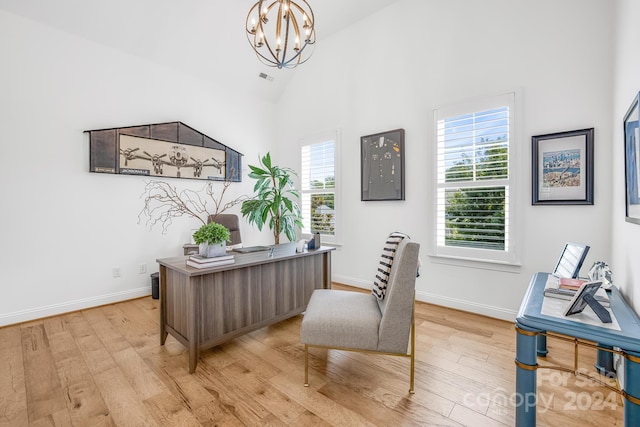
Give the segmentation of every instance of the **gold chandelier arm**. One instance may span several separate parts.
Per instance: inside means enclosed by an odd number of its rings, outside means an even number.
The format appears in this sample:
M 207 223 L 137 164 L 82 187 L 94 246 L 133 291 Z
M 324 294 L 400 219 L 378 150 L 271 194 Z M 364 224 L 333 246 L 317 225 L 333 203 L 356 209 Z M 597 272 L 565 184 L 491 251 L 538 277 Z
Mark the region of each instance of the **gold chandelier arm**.
M 288 11 L 288 18 L 287 18 L 285 23 L 284 42 L 284 48 L 282 52 L 282 58 L 281 62 L 283 63 L 287 63 L 287 55 L 289 43 L 289 32 L 292 21 L 295 21 L 295 17 L 293 13 L 290 13 L 290 11 Z M 295 29 L 295 24 L 294 27 Z
M 290 14 L 290 22 L 288 22 L 287 26 L 289 26 L 289 23 L 293 28 L 295 33 L 296 39 L 295 37 L 294 51 L 297 52 L 300 50 L 300 31 L 298 23 L 296 18 L 294 14 Z
M 301 7 L 296 3 L 293 3 L 293 5 L 305 19 L 304 18 L 303 27 L 305 30 L 307 27 L 310 29 L 309 34 L 309 38 L 305 32 L 305 41 L 309 43 L 315 43 L 315 30 L 314 26 L 315 20 L 313 11 L 309 5 L 305 0 L 302 0 L 306 5 L 308 9 L 309 13 Z M 311 41 L 312 35 L 313 37 L 313 41 Z
M 272 57 L 277 59 L 277 52 L 274 53 L 268 38 L 265 35 L 261 40 L 263 44 L 266 48 Z M 263 58 L 263 59 L 267 61 L 272 62 L 268 57 L 259 52 L 257 48 L 254 48 L 256 54 Z M 259 26 L 259 30 L 264 36 L 264 31 L 261 22 Z
M 282 3 L 279 3 L 278 9 L 278 13 L 276 23 L 276 55 L 277 59 L 281 50 L 281 45 L 282 41 L 281 37 L 282 15 L 283 14 L 282 7 Z M 286 33 L 285 36 L 286 38 Z
M 260 17 L 263 23 L 269 22 L 267 17 L 276 3 L 279 3 L 279 0 L 275 0 L 268 6 L 263 7 L 260 11 Z M 260 5 L 264 4 L 264 0 L 259 1 Z
M 256 27 L 257 23 L 255 19 L 252 19 L 252 16 L 257 7 L 259 7 L 259 3 L 257 3 L 253 5 L 253 6 L 249 11 L 246 18 L 246 25 L 245 25 L 247 33 L 251 34 L 255 34 L 256 32 Z

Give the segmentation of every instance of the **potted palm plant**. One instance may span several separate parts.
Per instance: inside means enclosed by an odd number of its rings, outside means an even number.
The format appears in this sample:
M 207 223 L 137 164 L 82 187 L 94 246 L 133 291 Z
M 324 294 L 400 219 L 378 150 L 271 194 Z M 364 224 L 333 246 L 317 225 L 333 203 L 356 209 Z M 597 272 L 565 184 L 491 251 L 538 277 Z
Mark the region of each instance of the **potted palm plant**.
M 200 255 L 207 258 L 225 255 L 226 253 L 226 243 L 230 238 L 230 231 L 220 223 L 211 222 L 200 227 L 193 235 L 194 242 L 199 245 L 199 251 Z
M 249 177 L 257 180 L 254 187 L 255 197 L 242 202 L 241 213 L 249 222 L 255 224 L 260 231 L 266 223 L 273 232 L 275 244 L 279 244 L 280 233 L 284 233 L 291 242 L 296 240 L 296 228 L 302 228 L 302 217 L 299 205 L 295 200 L 300 198 L 298 191 L 294 188 L 291 176 L 297 176 L 296 172 L 289 168 L 272 165 L 270 154 L 268 153 L 260 159 L 260 166 L 249 165 L 250 170 Z

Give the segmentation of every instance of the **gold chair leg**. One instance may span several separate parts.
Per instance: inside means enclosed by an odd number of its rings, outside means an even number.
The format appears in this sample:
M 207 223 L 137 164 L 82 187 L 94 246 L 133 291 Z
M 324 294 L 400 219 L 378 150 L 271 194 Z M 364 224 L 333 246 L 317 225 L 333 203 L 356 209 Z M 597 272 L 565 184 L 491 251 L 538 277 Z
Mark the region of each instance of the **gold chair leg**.
M 305 387 L 309 387 L 308 378 L 308 346 L 306 343 L 305 345 L 304 361 L 305 365 L 305 380 L 304 385 Z
M 410 387 L 409 391 L 410 395 L 415 393 L 414 388 L 414 381 L 415 373 L 414 375 L 415 367 L 415 353 L 413 347 L 413 343 L 412 346 L 410 361 Z
M 411 338 L 411 345 L 410 368 L 410 385 L 409 394 L 415 394 L 414 388 L 415 356 L 415 300 L 414 300 L 412 312 Z

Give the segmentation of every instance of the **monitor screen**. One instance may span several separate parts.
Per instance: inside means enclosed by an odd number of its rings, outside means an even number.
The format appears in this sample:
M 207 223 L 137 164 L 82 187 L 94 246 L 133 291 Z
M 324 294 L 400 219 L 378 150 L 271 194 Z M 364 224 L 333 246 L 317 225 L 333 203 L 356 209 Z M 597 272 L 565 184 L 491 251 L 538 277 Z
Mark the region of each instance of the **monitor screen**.
M 590 247 L 586 245 L 577 243 L 569 243 L 571 242 L 565 244 L 562 252 L 553 272 L 553 275 L 563 278 L 577 278 L 581 267 Z

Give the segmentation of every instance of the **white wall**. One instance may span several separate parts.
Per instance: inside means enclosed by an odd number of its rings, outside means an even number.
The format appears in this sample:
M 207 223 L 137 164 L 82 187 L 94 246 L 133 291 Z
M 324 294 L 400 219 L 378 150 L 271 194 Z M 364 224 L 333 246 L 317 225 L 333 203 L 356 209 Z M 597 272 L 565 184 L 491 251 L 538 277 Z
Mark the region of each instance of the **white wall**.
M 334 280 L 365 287 L 371 283 L 384 237 L 391 231 L 402 230 L 421 243 L 422 274 L 417 283 L 418 299 L 513 320 L 532 273 L 551 270 L 565 241 L 583 242 L 592 246 L 583 274 L 594 260 L 610 260 L 611 184 L 611 137 L 613 10 L 610 3 L 598 0 L 532 1 L 493 0 L 475 1 L 402 0 L 319 43 L 313 57 L 298 71 L 279 102 L 279 154 L 283 163 L 297 168 L 297 140 L 324 130 L 339 129 L 342 135 L 343 243 L 333 255 Z M 436 107 L 517 89 L 519 93 L 517 170 L 520 181 L 516 193 L 522 245 L 521 266 L 508 272 L 443 264 L 428 255 L 433 232 L 429 220 L 432 196 L 428 177 L 432 169 L 432 111 Z M 595 127 L 595 206 L 531 206 L 531 135 Z M 391 202 L 360 202 L 359 136 L 397 128 L 406 129 L 406 200 Z
M 0 325 L 7 324 L 150 293 L 149 274 L 157 269 L 155 259 L 179 254 L 195 222 L 179 219 L 165 236 L 137 224 L 144 178 L 88 173 L 88 139 L 83 130 L 180 120 L 245 154 L 244 168 L 270 149 L 279 164 L 298 168 L 298 139 L 327 130 L 341 130 L 344 225 L 342 244 L 334 254 L 334 279 L 360 286 L 370 285 L 383 238 L 392 230 L 401 229 L 422 243 L 422 275 L 417 281 L 419 299 L 509 319 L 513 318 L 532 272 L 551 269 L 563 242 L 570 240 L 588 243 L 593 247 L 585 266 L 597 259 L 611 260 L 616 282 L 640 306 L 632 284 L 639 276 L 637 239 L 640 227 L 623 221 L 621 118 L 639 86 L 636 80 L 640 65 L 632 53 L 639 35 L 635 23 L 640 8 L 631 0 L 620 0 L 614 26 L 614 3 L 598 0 L 526 1 L 498 0 L 402 0 L 319 44 L 311 60 L 299 68 L 277 107 L 240 97 L 223 83 L 218 86 L 4 12 L 0 10 L 0 120 L 4 155 L 0 176 L 4 198 L 0 212 L 2 287 Z M 432 232 L 429 221 L 432 112 L 436 107 L 515 89 L 519 90 L 519 209 L 523 247 L 522 266 L 507 272 L 439 264 L 428 255 Z M 530 205 L 530 135 L 587 127 L 596 127 L 595 206 L 534 207 Z M 359 136 L 401 127 L 406 130 L 406 200 L 402 202 L 360 202 Z M 272 242 L 269 231 L 258 232 L 243 222 L 244 239 L 260 244 Z M 252 193 L 245 171 L 244 183 L 232 185 L 234 195 Z M 179 188 L 201 188 L 199 181 L 171 180 Z M 122 278 L 111 278 L 112 267 L 121 267 Z M 147 263 L 148 274 L 138 275 L 138 265 Z M 609 233 L 613 222 L 613 258 Z M 614 27 L 619 33 L 614 46 Z
M 637 43 L 640 38 L 640 29 L 637 24 L 640 13 L 640 3 L 632 0 L 618 0 L 616 17 L 614 82 L 613 127 L 613 189 L 612 218 L 613 230 L 613 261 L 611 265 L 614 282 L 621 290 L 636 311 L 640 311 L 640 225 L 625 222 L 624 146 L 623 120 L 628 108 L 640 89 L 640 59 L 637 54 Z
M 0 169 L 2 192 L 0 253 L 2 270 L 0 308 L 0 325 L 8 324 L 147 294 L 151 291 L 149 274 L 157 269 L 155 259 L 182 254 L 182 244 L 190 240 L 190 230 L 198 226 L 196 220 L 178 219 L 164 236 L 158 228 L 150 231 L 137 223 L 145 180 L 141 177 L 89 173 L 88 137 L 85 130 L 175 121 L 181 121 L 243 153 L 245 169 L 243 183 L 231 185 L 229 199 L 241 194 L 251 194 L 253 184 L 246 176 L 246 165 L 275 145 L 274 108 L 257 100 L 239 97 L 230 90 L 102 46 L 0 10 L 0 138 L 4 155 Z M 245 223 L 242 232 L 245 238 L 261 244 L 272 240 L 268 232 L 258 233 Z M 200 181 L 169 179 L 175 187 L 198 189 L 204 184 Z M 112 278 L 113 267 L 120 267 L 121 278 Z M 139 275 L 139 264 L 146 264 L 149 272 Z

